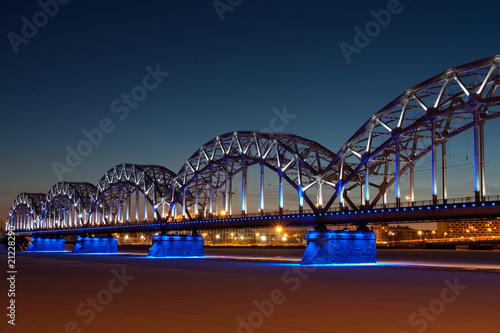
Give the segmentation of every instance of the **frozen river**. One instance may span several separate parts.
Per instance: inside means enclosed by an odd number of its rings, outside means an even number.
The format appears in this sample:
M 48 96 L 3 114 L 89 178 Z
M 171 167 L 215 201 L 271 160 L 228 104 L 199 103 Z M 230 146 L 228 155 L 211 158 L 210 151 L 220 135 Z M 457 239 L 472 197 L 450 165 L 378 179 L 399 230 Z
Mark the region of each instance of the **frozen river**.
M 16 300 L 16 326 L 8 325 L 5 313 L 0 328 L 3 332 L 264 332 L 499 332 L 498 315 L 500 308 L 500 251 L 482 251 L 378 250 L 379 264 L 371 266 L 327 267 L 302 267 L 297 264 L 303 250 L 207 249 L 205 259 L 149 259 L 140 254 L 85 255 L 34 253 L 17 253 Z M 9 285 L 4 284 L 2 294 L 6 294 Z M 1 254 L 0 259 L 7 262 L 6 256 Z

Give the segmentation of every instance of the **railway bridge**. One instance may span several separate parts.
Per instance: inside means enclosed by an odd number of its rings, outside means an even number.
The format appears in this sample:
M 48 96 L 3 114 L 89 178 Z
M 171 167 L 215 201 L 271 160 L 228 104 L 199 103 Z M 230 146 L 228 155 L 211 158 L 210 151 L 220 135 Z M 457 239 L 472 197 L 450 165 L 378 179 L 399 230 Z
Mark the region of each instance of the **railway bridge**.
M 106 172 L 96 185 L 84 182 L 59 182 L 46 193 L 21 193 L 14 200 L 7 220 L 9 228 L 18 234 L 31 234 L 40 236 L 73 234 L 80 235 L 129 231 L 153 231 L 190 230 L 205 228 L 268 226 L 277 224 L 316 226 L 319 231 L 327 224 L 351 223 L 356 224 L 398 221 L 403 222 L 435 221 L 462 218 L 496 218 L 500 216 L 498 195 L 487 196 L 485 145 L 485 123 L 500 116 L 500 54 L 449 69 L 407 90 L 373 115 L 337 150 L 333 151 L 317 142 L 291 134 L 277 134 L 243 131 L 231 132 L 218 136 L 201 146 L 176 173 L 163 166 L 153 165 L 119 164 Z M 459 182 L 472 185 L 468 191 L 461 190 L 460 198 L 450 199 L 447 194 L 455 184 L 448 184 L 447 145 L 454 140 L 468 141 L 472 131 L 473 170 Z M 429 171 L 416 182 L 428 195 L 417 202 L 415 195 L 415 167 L 417 163 L 426 165 Z

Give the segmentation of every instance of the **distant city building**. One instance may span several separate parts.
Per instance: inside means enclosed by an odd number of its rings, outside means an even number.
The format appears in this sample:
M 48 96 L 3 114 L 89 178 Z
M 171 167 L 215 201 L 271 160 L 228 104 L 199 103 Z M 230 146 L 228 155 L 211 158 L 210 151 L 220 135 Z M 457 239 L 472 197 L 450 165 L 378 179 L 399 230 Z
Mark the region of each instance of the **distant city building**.
M 450 238 L 481 238 L 496 237 L 500 236 L 500 221 L 496 220 L 461 220 L 457 221 L 438 222 L 438 233 L 439 237 Z
M 386 224 L 375 224 L 373 225 L 369 225 L 369 227 L 375 234 L 378 242 L 401 241 L 410 240 L 431 239 L 438 236 L 435 230 L 419 230 L 411 228 L 407 226 L 402 226 L 398 225 L 394 226 L 390 226 Z
M 500 237 L 500 220 L 486 221 L 474 221 L 459 221 L 437 222 L 438 230 L 414 229 L 408 226 L 385 224 L 367 224 L 368 228 L 375 233 L 377 242 L 382 243 L 431 240 L 436 238 L 477 238 Z M 275 227 L 258 227 L 207 229 L 198 229 L 197 233 L 204 237 L 205 245 L 214 246 L 306 246 L 308 230 L 314 227 L 280 227 Z M 149 233 L 114 234 L 117 238 L 120 245 L 151 244 L 153 236 L 160 232 Z M 327 227 L 333 230 L 357 230 L 359 225 L 333 225 Z M 190 230 L 179 232 L 179 234 L 191 234 Z
M 231 228 L 209 229 L 200 229 L 196 232 L 204 238 L 204 244 L 210 246 L 305 246 L 307 242 L 306 236 L 310 227 L 278 227 L 256 228 Z M 153 236 L 161 233 L 157 232 L 151 233 L 146 232 L 142 233 L 112 234 L 118 238 L 118 245 L 144 245 L 151 244 Z M 185 230 L 177 234 L 191 234 L 191 231 Z
M 224 245 L 249 246 L 254 245 L 305 245 L 306 243 L 305 237 L 307 233 L 307 228 L 276 227 L 274 228 L 235 228 L 213 229 L 198 230 L 198 233 L 204 237 L 205 241 L 205 245 L 219 246 Z

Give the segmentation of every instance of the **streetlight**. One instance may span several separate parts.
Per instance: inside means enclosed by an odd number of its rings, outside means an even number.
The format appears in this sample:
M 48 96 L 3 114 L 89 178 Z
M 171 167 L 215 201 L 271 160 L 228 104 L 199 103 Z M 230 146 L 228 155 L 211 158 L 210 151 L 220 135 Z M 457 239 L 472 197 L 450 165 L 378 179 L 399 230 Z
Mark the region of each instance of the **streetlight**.
M 282 227 L 278 226 L 277 228 L 276 226 L 276 231 L 279 233 L 281 233 L 282 229 Z
M 390 242 L 394 242 L 395 244 L 395 233 L 390 231 L 388 233 L 389 237 L 390 235 L 389 240 Z
M 420 235 L 420 240 L 422 240 L 422 232 L 420 229 L 418 232 L 419 237 Z

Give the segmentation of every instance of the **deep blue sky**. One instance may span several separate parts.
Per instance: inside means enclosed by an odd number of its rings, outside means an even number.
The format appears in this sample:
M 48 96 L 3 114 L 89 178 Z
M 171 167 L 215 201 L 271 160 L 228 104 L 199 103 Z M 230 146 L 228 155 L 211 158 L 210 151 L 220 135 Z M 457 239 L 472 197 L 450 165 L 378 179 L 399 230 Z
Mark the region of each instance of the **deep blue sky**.
M 369 11 L 387 9 L 388 1 L 243 1 L 220 20 L 211 0 L 171 1 L 116 1 L 98 2 L 72 1 L 59 7 L 59 12 L 15 53 L 7 36 L 10 31 L 21 36 L 24 16 L 31 22 L 40 8 L 36 1 L 3 0 L 0 5 L 2 41 L 0 45 L 1 127 L 0 218 L 4 220 L 12 201 L 19 192 L 47 192 L 58 180 L 52 166 L 53 161 L 65 163 L 66 145 L 75 148 L 84 137 L 81 131 L 95 129 L 103 118 L 110 118 L 115 127 L 72 172 L 64 174 L 63 180 L 96 183 L 107 170 L 119 163 L 158 164 L 177 172 L 185 161 L 200 145 L 218 135 L 235 130 L 259 130 L 270 126 L 274 108 L 296 115 L 284 130 L 319 142 L 335 152 L 371 115 L 407 89 L 448 68 L 499 53 L 498 39 L 500 28 L 498 1 L 459 1 L 401 0 L 402 9 L 380 33 L 348 63 L 339 47 L 340 42 L 353 43 L 355 25 L 362 28 L 373 19 Z M 110 110 L 112 102 L 142 82 L 147 66 L 155 68 L 159 64 L 160 70 L 171 73 L 123 120 Z

